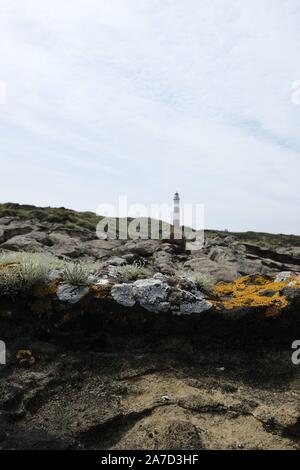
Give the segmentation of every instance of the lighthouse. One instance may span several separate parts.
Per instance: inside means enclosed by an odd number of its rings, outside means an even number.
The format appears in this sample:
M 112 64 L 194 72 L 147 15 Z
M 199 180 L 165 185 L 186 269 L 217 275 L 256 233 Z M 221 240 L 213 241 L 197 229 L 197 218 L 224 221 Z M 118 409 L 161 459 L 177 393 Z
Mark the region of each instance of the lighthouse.
M 174 203 L 173 210 L 173 223 L 174 227 L 180 227 L 180 200 L 178 192 L 176 192 L 173 199 Z

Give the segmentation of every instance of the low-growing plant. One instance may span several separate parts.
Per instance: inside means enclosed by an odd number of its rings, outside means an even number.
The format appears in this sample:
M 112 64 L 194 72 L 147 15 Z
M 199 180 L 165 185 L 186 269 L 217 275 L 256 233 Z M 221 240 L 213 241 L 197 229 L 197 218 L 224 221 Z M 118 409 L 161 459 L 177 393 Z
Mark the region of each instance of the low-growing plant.
M 18 263 L 22 265 L 27 263 L 44 266 L 44 269 L 48 270 L 62 268 L 64 264 L 64 261 L 49 253 L 33 252 L 0 252 L 0 266 Z
M 69 262 L 65 263 L 65 266 L 62 273 L 62 276 L 65 282 L 71 285 L 79 286 L 86 285 L 90 284 L 90 270 L 87 264 L 78 260 L 77 262 Z
M 32 288 L 36 284 L 45 280 L 46 276 L 50 269 L 51 269 L 47 263 L 41 261 L 40 256 L 32 256 L 28 253 L 21 253 L 15 254 L 15 253 L 10 256 L 1 255 L 0 260 L 0 294 L 14 296 L 25 292 Z
M 181 272 L 180 274 L 192 280 L 195 284 L 198 289 L 211 296 L 215 294 L 215 287 L 216 281 L 214 277 L 208 273 L 206 273 L 189 271 L 187 272 Z
M 134 264 L 132 265 L 119 266 L 117 270 L 120 275 L 124 281 L 133 281 L 139 279 L 145 279 L 143 278 L 151 277 L 151 271 L 148 269 L 144 267 Z

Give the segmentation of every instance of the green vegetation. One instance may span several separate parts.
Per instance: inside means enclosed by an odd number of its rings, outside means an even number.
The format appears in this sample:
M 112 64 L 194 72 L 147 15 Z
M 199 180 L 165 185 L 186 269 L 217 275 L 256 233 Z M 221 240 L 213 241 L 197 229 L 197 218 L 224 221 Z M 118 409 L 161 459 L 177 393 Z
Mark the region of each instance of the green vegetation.
M 207 273 L 196 272 L 190 271 L 186 271 L 188 272 L 181 272 L 180 274 L 192 280 L 195 284 L 197 288 L 208 295 L 213 296 L 215 293 L 215 287 L 216 281 L 214 277 Z
M 119 274 L 125 282 L 130 281 L 135 281 L 135 280 L 149 277 L 153 276 L 150 270 L 141 266 L 135 265 L 126 265 L 124 266 L 119 266 L 117 270 Z
M 91 272 L 89 268 L 89 265 L 80 261 L 75 262 L 68 262 L 66 263 L 63 271 L 62 276 L 65 282 L 71 285 L 80 286 L 88 285 L 90 282 L 90 278 Z
M 300 246 L 300 235 L 277 234 L 258 232 L 249 231 L 245 232 L 231 232 L 212 230 L 206 230 L 205 235 L 206 239 L 211 238 L 218 236 L 224 238 L 231 235 L 235 237 L 238 241 L 251 244 L 256 244 L 262 246 L 272 247 L 274 248 L 279 247 L 283 247 L 292 246 L 296 247 Z
M 29 265 L 40 265 L 44 267 L 48 271 L 52 269 L 58 269 L 64 267 L 64 261 L 53 255 L 49 253 L 33 252 L 13 252 L 0 252 L 0 266 L 10 265 L 14 264 Z
M 48 272 L 55 267 L 57 267 L 60 261 L 53 256 L 39 253 L 6 253 L 0 255 L 0 294 L 4 295 L 15 296 L 21 293 L 24 293 L 30 289 L 36 284 L 45 281 Z
M 61 207 L 62 208 L 53 208 L 47 207 L 43 208 L 30 205 L 22 205 L 11 203 L 6 203 L 4 204 L 0 204 L 0 217 L 10 216 L 14 216 L 18 217 L 22 220 L 28 220 L 35 219 L 41 222 L 57 223 L 67 229 L 71 229 L 77 226 L 95 231 L 97 223 L 103 218 L 92 212 L 79 212 Z
M 12 252 L 10 253 L 4 252 L 0 254 L 0 295 L 5 295 L 13 297 L 23 294 L 30 290 L 34 285 L 42 283 L 47 279 L 47 275 L 53 270 L 57 269 L 61 271 L 61 277 L 67 283 L 73 285 L 85 285 L 89 283 L 89 279 L 92 273 L 101 268 L 103 263 L 97 262 L 74 262 L 60 259 L 53 255 L 45 253 Z

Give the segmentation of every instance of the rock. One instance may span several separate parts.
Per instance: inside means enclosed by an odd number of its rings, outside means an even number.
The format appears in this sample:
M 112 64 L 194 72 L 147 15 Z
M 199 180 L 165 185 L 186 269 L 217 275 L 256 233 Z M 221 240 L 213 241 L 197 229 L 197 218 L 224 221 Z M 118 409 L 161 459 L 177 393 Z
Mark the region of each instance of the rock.
M 163 281 L 167 280 L 166 279 L 166 276 L 164 274 L 160 273 L 156 273 L 153 275 L 153 279 L 157 279 Z
M 83 253 L 82 244 L 79 239 L 73 238 L 66 234 L 62 233 L 55 233 L 50 233 L 49 237 L 52 243 L 51 252 L 56 254 L 58 256 L 67 256 L 73 258 L 80 257 Z
M 32 237 L 30 233 L 29 235 L 19 235 L 11 238 L 7 241 L 1 245 L 1 248 L 8 250 L 17 251 L 34 251 L 38 252 L 43 250 L 43 244 L 38 241 L 33 237 Z
M 127 264 L 126 260 L 120 257 L 113 257 L 108 260 L 108 264 L 113 266 L 117 266 L 117 267 L 126 265 Z
M 5 216 L 0 218 L 0 226 L 3 225 L 7 225 L 12 224 L 10 223 L 18 220 L 18 217 L 10 216 Z
M 126 307 L 132 307 L 135 305 L 136 301 L 134 294 L 134 292 L 133 285 L 124 283 L 125 284 L 117 284 L 112 287 L 111 292 L 112 297 L 117 303 Z
M 161 250 L 171 254 L 174 254 L 176 251 L 176 246 L 174 244 L 166 243 L 162 243 L 161 247 L 160 248 Z
M 135 241 L 131 240 L 125 244 L 121 247 L 120 247 L 118 251 L 122 254 L 130 253 L 145 257 L 148 257 L 152 255 L 160 246 L 160 242 L 157 240 L 137 240 Z
M 170 308 L 170 304 L 167 301 L 170 290 L 170 286 L 166 283 L 160 280 L 156 279 L 144 279 L 135 281 L 133 285 L 134 287 L 135 297 L 139 302 L 142 307 L 151 312 L 157 313 L 160 312 L 166 312 Z
M 65 285 L 60 285 L 57 290 L 57 297 L 58 297 L 60 301 L 67 302 L 71 304 L 73 304 L 77 303 L 86 296 L 89 292 L 89 287 L 79 286 L 74 286 L 63 284 Z
M 2 228 L 2 232 L 4 240 L 5 241 L 6 241 L 13 237 L 21 235 L 25 235 L 33 231 L 34 230 L 34 226 L 29 223 L 17 222 L 13 223 L 11 223 L 7 227 L 5 223 L 3 227 Z
M 133 253 L 126 253 L 128 254 L 124 254 L 122 257 L 128 264 L 132 264 L 136 261 L 139 260 L 139 256 Z
M 153 313 L 165 312 L 170 309 L 170 303 L 167 301 L 170 288 L 167 283 L 157 279 L 144 279 L 135 281 L 133 284 L 118 284 L 113 287 L 111 291 L 112 296 L 115 301 L 123 306 L 130 307 L 134 306 L 137 302 L 145 309 Z
M 171 254 L 164 251 L 159 251 L 154 254 L 153 259 L 153 265 L 156 270 L 164 274 L 175 274 L 176 270 L 176 268 L 173 262 L 173 258 Z
M 218 281 L 232 281 L 240 275 L 238 270 L 238 266 L 233 263 L 228 262 L 224 261 L 217 262 L 210 259 L 206 254 L 201 252 L 201 253 L 194 256 L 191 256 L 189 260 L 184 263 L 184 269 L 190 270 L 201 273 L 207 273 L 211 275 Z
M 209 302 L 205 300 L 197 300 L 194 302 L 184 302 L 180 304 L 180 314 L 187 315 L 201 313 L 208 310 L 212 308 L 212 304 Z
M 82 254 L 96 259 L 100 259 L 108 257 L 112 254 L 113 249 L 117 249 L 120 244 L 118 240 L 113 241 L 111 240 L 90 240 L 92 241 L 83 242 L 80 247 Z
M 181 289 L 185 291 L 194 292 L 194 293 L 198 290 L 194 281 L 188 277 L 181 275 L 182 276 L 178 276 L 178 285 L 180 288 Z
M 290 278 L 294 276 L 295 276 L 296 273 L 291 271 L 282 271 L 276 276 L 275 281 L 276 282 L 284 282 L 288 280 Z

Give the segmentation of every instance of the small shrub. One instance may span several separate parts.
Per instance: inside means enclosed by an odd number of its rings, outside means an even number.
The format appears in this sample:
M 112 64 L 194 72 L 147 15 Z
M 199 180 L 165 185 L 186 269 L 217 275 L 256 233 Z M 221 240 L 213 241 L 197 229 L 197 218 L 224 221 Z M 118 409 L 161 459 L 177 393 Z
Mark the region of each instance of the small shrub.
M 134 281 L 138 279 L 142 279 L 144 278 L 151 277 L 151 271 L 148 269 L 134 264 L 132 265 L 127 265 L 118 267 L 117 271 L 123 279 L 125 281 Z
M 62 276 L 65 282 L 71 285 L 80 286 L 89 284 L 90 271 L 85 263 L 79 261 L 77 262 L 70 262 L 66 263 L 63 271 Z

